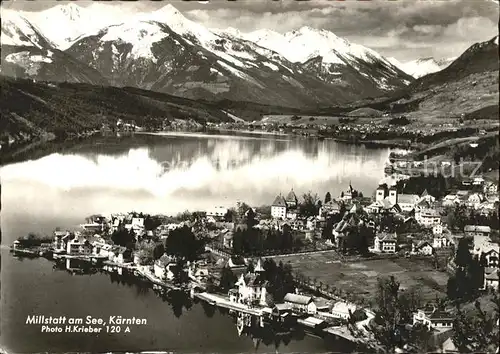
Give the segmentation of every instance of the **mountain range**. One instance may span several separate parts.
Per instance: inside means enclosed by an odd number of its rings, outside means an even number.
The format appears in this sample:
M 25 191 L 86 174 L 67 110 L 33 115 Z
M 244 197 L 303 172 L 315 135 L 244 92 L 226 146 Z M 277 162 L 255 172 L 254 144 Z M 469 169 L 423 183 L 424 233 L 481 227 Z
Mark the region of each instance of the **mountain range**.
M 387 59 L 394 65 L 406 73 L 414 77 L 415 78 L 419 78 L 429 74 L 437 72 L 442 70 L 451 64 L 456 58 L 448 58 L 437 60 L 431 57 L 427 58 L 422 58 L 402 63 L 396 59 L 391 57 Z
M 235 30 L 211 30 L 186 18 L 170 4 L 154 12 L 130 15 L 111 13 L 106 5 L 96 4 L 84 9 L 72 3 L 56 6 L 41 12 L 17 12 L 2 9 L 2 74 L 48 81 L 82 82 L 102 85 L 129 86 L 195 99 L 247 101 L 293 107 L 313 107 L 329 105 L 342 105 L 354 100 L 382 95 L 410 84 L 414 79 L 375 51 L 345 40 L 328 31 L 306 27 L 284 34 L 266 30 L 243 34 Z

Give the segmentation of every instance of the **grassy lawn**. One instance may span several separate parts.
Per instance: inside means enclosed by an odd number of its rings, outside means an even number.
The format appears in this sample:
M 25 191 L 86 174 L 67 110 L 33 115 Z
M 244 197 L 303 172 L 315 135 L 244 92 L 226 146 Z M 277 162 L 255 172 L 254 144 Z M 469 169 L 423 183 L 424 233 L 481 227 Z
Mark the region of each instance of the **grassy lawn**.
M 298 271 L 306 276 L 328 285 L 340 289 L 344 292 L 365 296 L 367 301 L 375 295 L 378 277 L 393 275 L 401 284 L 401 288 L 406 289 L 415 287 L 419 289 L 425 301 L 434 300 L 436 295 L 442 296 L 446 293 L 447 273 L 435 270 L 432 265 L 432 261 L 427 259 L 402 258 L 392 259 L 360 260 L 356 262 L 342 263 L 330 253 L 302 255 L 275 258 L 276 261 L 290 262 L 294 270 Z

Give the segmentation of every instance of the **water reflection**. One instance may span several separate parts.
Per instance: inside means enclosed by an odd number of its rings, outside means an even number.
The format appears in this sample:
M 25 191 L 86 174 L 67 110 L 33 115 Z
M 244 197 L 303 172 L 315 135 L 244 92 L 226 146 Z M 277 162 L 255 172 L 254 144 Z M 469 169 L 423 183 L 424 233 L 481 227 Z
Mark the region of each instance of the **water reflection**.
M 361 146 L 339 144 L 328 140 L 322 141 L 299 139 L 254 138 L 236 137 L 225 138 L 209 136 L 138 136 L 112 140 L 96 145 L 83 145 L 34 160 L 0 167 L 3 187 L 2 194 L 4 210 L 2 224 L 9 235 L 22 229 L 27 220 L 32 220 L 34 224 L 45 224 L 49 218 L 59 219 L 59 225 L 66 219 L 77 220 L 94 213 L 124 212 L 139 209 L 144 212 L 173 214 L 189 209 L 206 209 L 218 205 L 233 206 L 238 199 L 256 205 L 271 203 L 279 192 L 286 193 L 293 187 L 298 195 L 310 191 L 316 192 L 321 197 L 328 191 L 337 196 L 351 181 L 355 188 L 370 196 L 383 176 L 383 167 L 389 153 L 387 149 L 368 149 Z
M 190 297 L 188 293 L 180 290 L 169 290 L 150 283 L 138 277 L 131 271 L 126 269 L 107 267 L 104 269 L 89 262 L 76 259 L 56 259 L 53 265 L 53 271 L 64 271 L 72 275 L 87 276 L 91 276 L 98 273 L 107 275 L 111 283 L 123 286 L 135 288 L 137 296 L 143 297 L 152 293 L 164 303 L 170 307 L 175 317 L 179 318 L 189 311 L 195 306 L 202 306 L 204 315 L 208 318 L 213 318 L 217 311 L 224 316 L 232 316 L 234 325 L 234 333 L 237 333 L 237 314 L 231 313 L 226 309 L 217 307 L 208 303 Z M 286 324 L 270 321 L 266 321 L 264 327 L 260 326 L 259 321 L 254 316 L 250 326 L 246 326 L 240 336 L 251 338 L 255 350 L 258 350 L 261 345 L 274 347 L 277 351 L 284 347 L 288 347 L 292 341 L 298 342 L 304 340 L 307 335 L 303 329 L 291 323 Z M 324 338 L 325 343 L 332 339 Z M 321 333 L 315 333 L 316 337 Z

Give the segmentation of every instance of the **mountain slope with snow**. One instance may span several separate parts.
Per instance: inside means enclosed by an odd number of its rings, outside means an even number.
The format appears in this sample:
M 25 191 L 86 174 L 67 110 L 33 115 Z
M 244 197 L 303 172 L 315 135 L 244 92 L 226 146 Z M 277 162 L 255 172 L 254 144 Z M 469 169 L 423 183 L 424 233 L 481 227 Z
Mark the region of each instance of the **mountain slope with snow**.
M 349 42 L 327 31 L 321 31 L 306 27 L 283 35 L 267 30 L 246 36 L 234 29 L 223 31 L 213 31 L 184 17 L 176 8 L 169 4 L 156 11 L 131 15 L 120 14 L 116 17 L 110 16 L 107 5 L 93 4 L 85 8 L 72 4 L 58 5 L 39 13 L 20 12 L 26 22 L 49 39 L 45 50 L 61 49 L 76 62 L 90 67 L 112 85 L 138 87 L 193 98 L 216 100 L 226 99 L 296 107 L 339 104 L 366 97 L 374 97 L 395 89 L 405 87 L 412 78 L 398 69 L 377 53 L 371 50 Z M 10 57 L 10 61 L 24 67 L 41 60 L 25 54 Z M 39 78 L 39 70 L 28 70 L 29 77 Z M 11 35 L 8 39 L 26 41 L 25 37 Z M 64 78 L 55 76 L 54 81 L 68 80 L 68 75 L 64 74 Z M 51 78 L 43 75 L 44 81 Z
M 389 91 L 409 84 L 412 78 L 403 72 L 389 61 L 376 52 L 360 45 L 352 43 L 345 39 L 337 36 L 330 31 L 320 30 L 305 26 L 298 30 L 289 32 L 283 35 L 274 31 L 266 30 L 258 30 L 242 36 L 264 47 L 275 51 L 292 62 L 304 64 L 306 68 L 311 70 L 328 82 L 336 82 L 348 78 L 352 80 L 351 75 L 345 75 L 344 71 L 356 72 L 383 90 Z M 314 65 L 308 65 L 311 61 Z
M 431 58 L 422 58 L 415 60 L 403 63 L 394 58 L 389 58 L 388 60 L 403 71 L 415 78 L 419 78 L 426 75 L 437 72 L 442 70 L 451 64 L 456 58 L 449 58 L 438 60 Z
M 62 81 L 85 82 L 97 84 L 106 84 L 107 82 L 100 73 L 65 53 L 55 48 L 54 44 L 43 35 L 40 30 L 17 12 L 2 9 L 1 40 L 2 44 L 1 49 L 1 58 L 2 62 L 1 71 L 3 75 L 18 77 L 22 78 L 27 77 L 50 81 Z
M 432 120 L 442 118 L 458 118 L 493 119 L 498 120 L 499 104 L 499 93 L 498 89 L 499 79 L 498 36 L 490 40 L 474 44 L 470 47 L 459 57 L 443 70 L 424 76 L 416 80 L 407 88 L 391 99 L 387 99 L 378 102 L 376 108 L 398 114 L 404 113 L 408 118 Z M 370 106 L 374 107 L 374 102 L 370 102 Z

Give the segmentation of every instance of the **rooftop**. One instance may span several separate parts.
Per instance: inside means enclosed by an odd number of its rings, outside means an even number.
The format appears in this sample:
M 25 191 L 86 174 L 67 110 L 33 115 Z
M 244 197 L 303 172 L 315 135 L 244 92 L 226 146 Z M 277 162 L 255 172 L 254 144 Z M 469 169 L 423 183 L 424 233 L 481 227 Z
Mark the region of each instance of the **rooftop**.
M 491 232 L 491 230 L 490 226 L 476 225 L 466 225 L 464 228 L 464 232 Z
M 300 294 L 287 293 L 284 298 L 284 301 L 303 305 L 306 305 L 313 301 L 311 296 L 299 295 Z
M 284 198 L 281 194 L 277 196 L 272 204 L 272 206 L 285 207 L 287 206 Z

